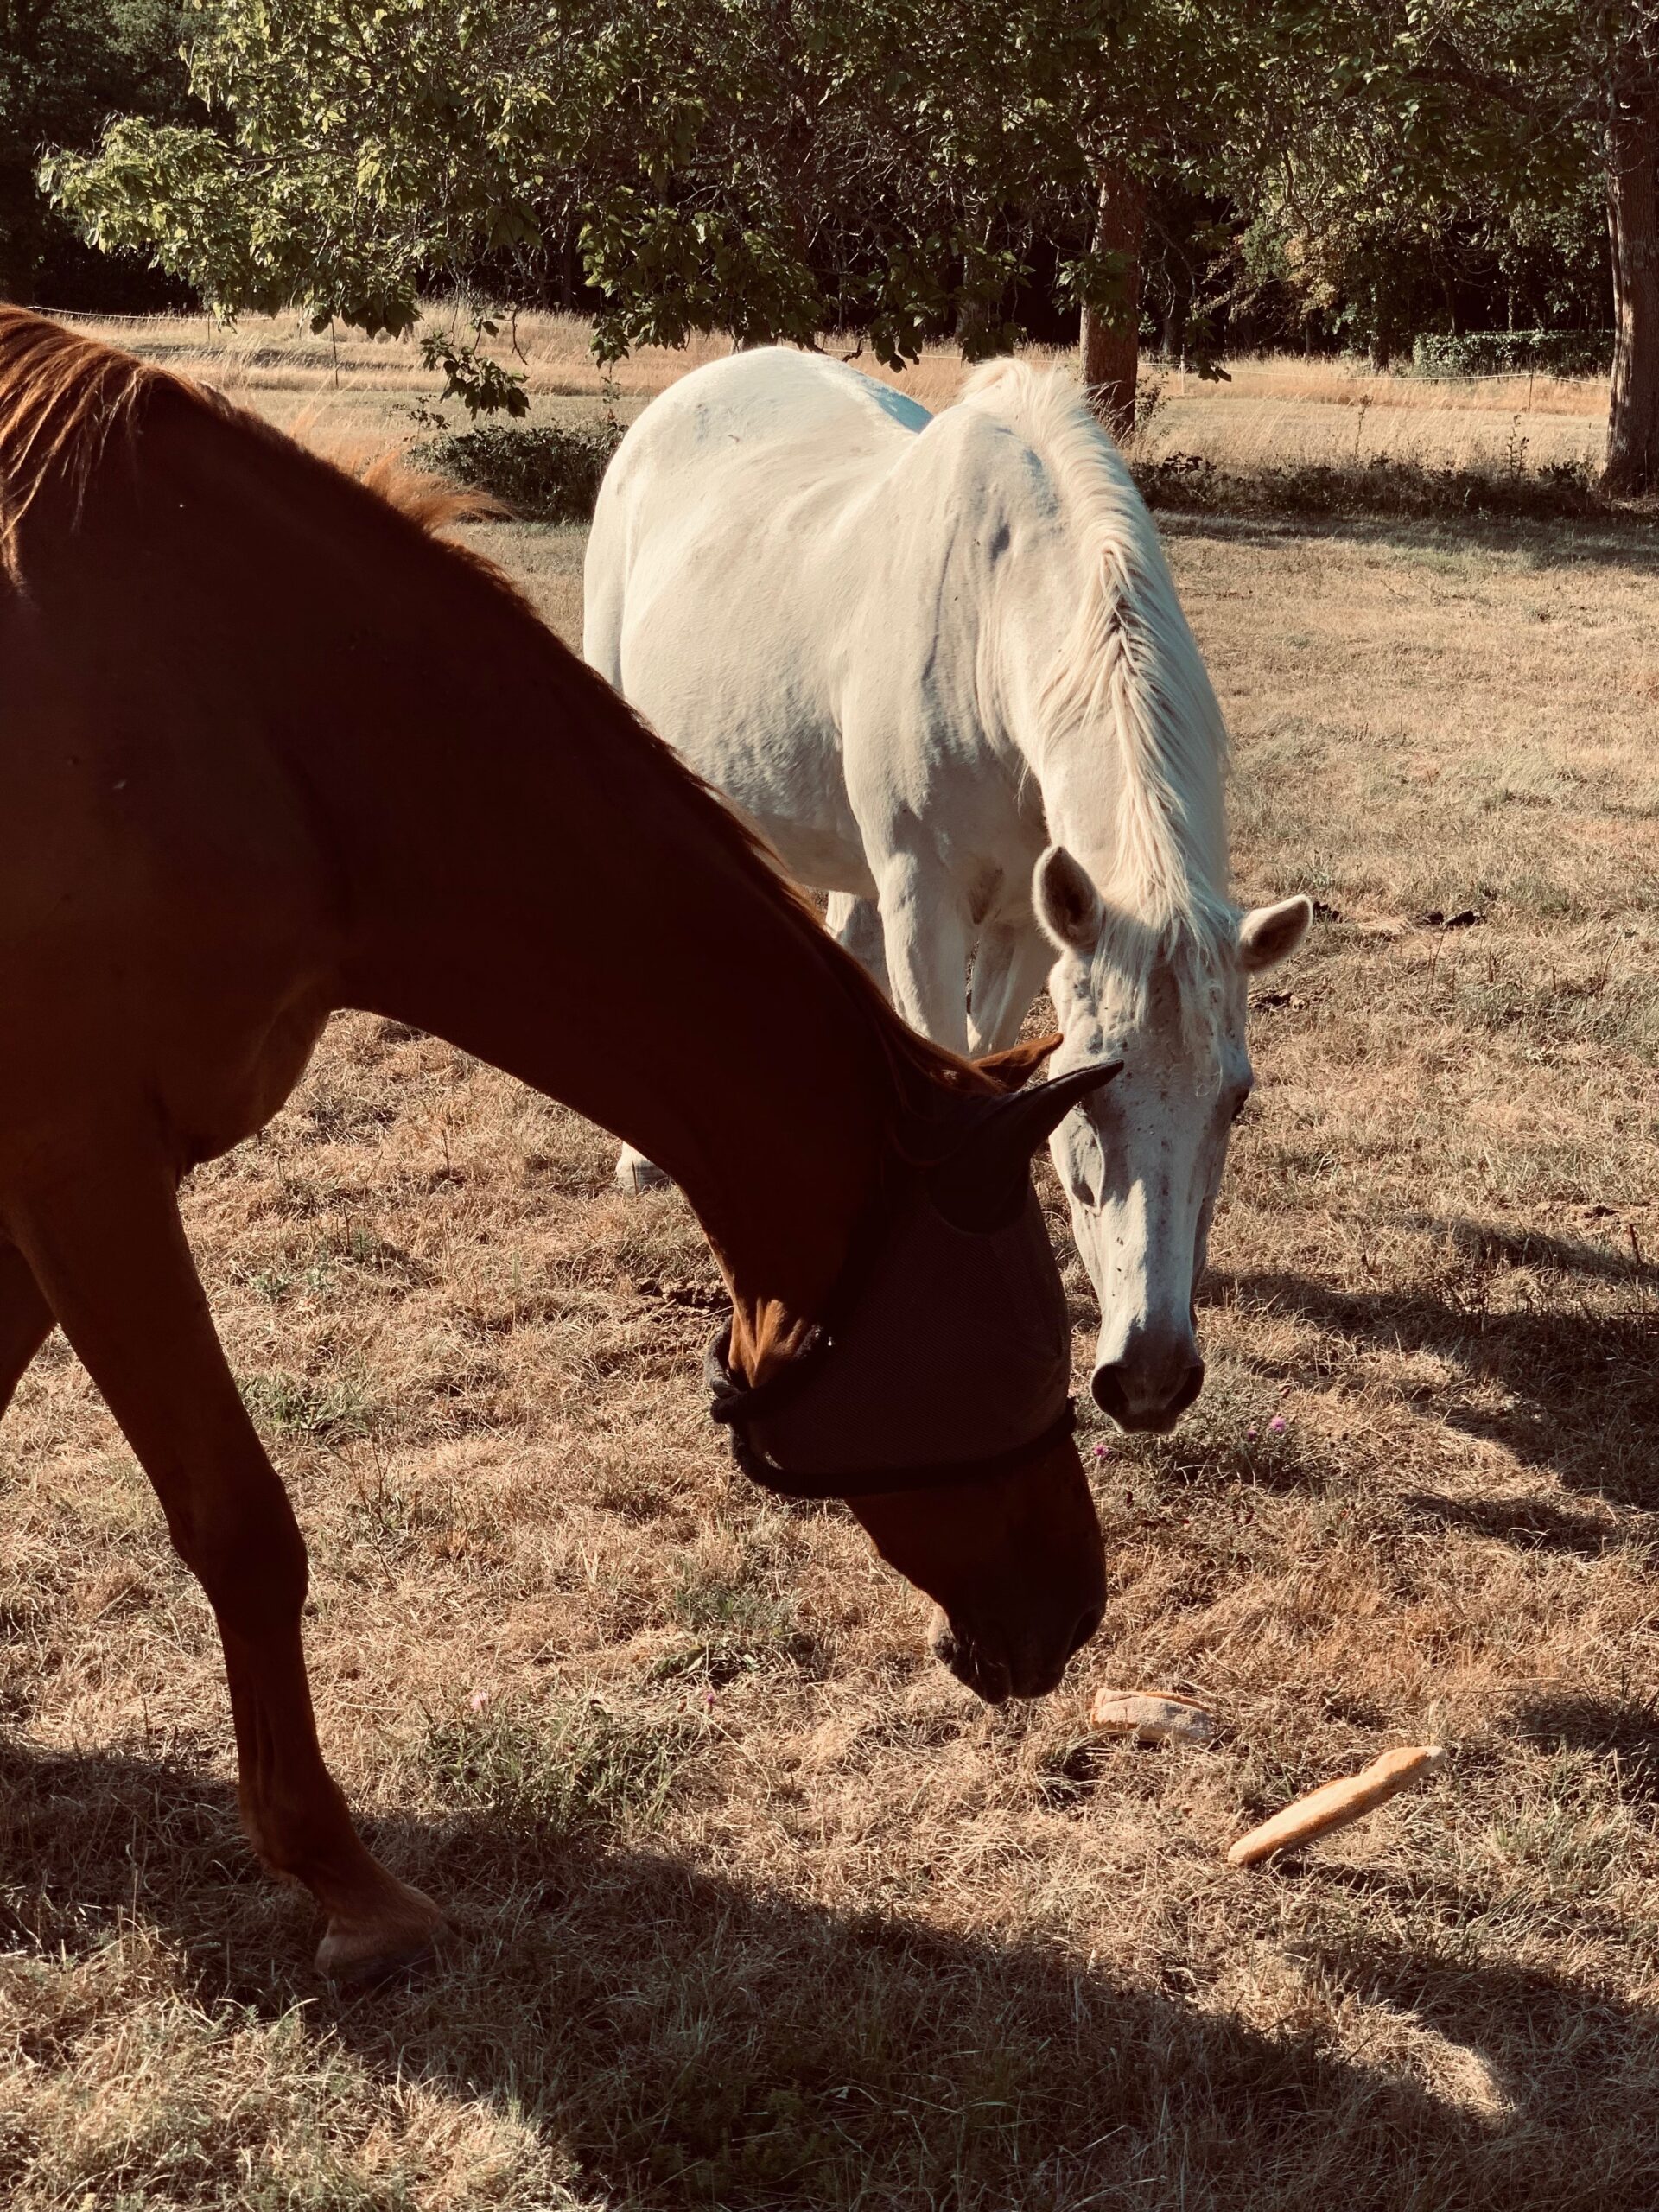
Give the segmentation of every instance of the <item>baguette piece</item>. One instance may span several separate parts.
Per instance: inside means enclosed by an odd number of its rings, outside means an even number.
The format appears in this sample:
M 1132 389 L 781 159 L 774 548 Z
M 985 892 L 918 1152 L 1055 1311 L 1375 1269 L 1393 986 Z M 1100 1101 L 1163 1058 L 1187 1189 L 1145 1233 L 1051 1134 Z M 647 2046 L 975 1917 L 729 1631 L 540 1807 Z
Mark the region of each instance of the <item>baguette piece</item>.
M 1144 1745 L 1170 1741 L 1198 1745 L 1209 1744 L 1217 1731 L 1214 1715 L 1196 1701 L 1172 1692 L 1131 1692 L 1103 1688 L 1096 1694 L 1090 1712 L 1090 1726 L 1108 1735 L 1129 1736 Z
M 1357 1776 L 1332 1782 L 1296 1800 L 1232 1844 L 1226 1854 L 1229 1864 L 1237 1866 L 1254 1865 L 1276 1852 L 1357 1821 L 1404 1789 L 1431 1774 L 1443 1764 L 1446 1754 L 1442 1745 L 1399 1747 L 1384 1753 Z

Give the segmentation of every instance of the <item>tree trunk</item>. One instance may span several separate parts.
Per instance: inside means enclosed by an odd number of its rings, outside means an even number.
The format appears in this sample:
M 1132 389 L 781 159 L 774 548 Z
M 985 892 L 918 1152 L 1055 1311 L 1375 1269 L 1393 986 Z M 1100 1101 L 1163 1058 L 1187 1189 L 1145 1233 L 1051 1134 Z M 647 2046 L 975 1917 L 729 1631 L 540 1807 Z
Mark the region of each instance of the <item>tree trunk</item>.
M 1628 496 L 1646 492 L 1659 480 L 1659 99 L 1649 96 L 1616 104 L 1608 134 L 1607 200 L 1615 305 L 1615 335 L 1605 485 L 1613 493 Z
M 1138 358 L 1138 335 L 1141 269 L 1141 254 L 1145 214 L 1145 188 L 1139 181 L 1113 169 L 1101 172 L 1094 251 L 1123 255 L 1126 264 L 1124 289 L 1116 308 L 1108 317 L 1085 303 L 1083 311 L 1080 340 L 1082 377 L 1093 408 L 1112 435 L 1121 442 L 1134 428 Z

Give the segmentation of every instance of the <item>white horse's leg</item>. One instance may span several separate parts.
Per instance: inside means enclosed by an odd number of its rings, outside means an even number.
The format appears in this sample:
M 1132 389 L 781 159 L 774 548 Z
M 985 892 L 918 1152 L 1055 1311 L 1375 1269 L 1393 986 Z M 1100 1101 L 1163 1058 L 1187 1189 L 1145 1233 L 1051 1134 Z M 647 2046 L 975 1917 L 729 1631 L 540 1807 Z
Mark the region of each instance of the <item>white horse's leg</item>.
M 673 1179 L 633 1147 L 625 1146 L 620 1152 L 613 1173 L 613 1181 L 620 1189 L 632 1196 L 645 1191 L 672 1187 Z
M 880 908 L 875 901 L 842 893 L 830 893 L 825 922 L 830 932 L 843 948 L 859 961 L 889 1000 L 892 994 L 887 963 L 885 936 Z
M 1033 924 L 993 924 L 983 931 L 976 950 L 969 988 L 969 1043 L 976 1056 L 1005 1050 L 1017 1041 L 1021 1024 L 1052 963 L 1053 952 Z
M 938 861 L 905 857 L 891 860 L 880 874 L 880 908 L 893 1003 L 912 1027 L 936 1041 L 963 1054 L 968 1050 L 967 1004 L 967 961 L 972 938 L 967 904 L 952 876 Z

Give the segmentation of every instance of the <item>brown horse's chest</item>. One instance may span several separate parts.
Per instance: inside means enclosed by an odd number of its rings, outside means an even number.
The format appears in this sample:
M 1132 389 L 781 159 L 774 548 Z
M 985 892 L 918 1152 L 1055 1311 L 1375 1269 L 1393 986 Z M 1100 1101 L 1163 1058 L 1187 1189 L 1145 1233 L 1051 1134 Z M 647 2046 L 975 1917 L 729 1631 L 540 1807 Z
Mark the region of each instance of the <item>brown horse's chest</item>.
M 264 748 L 194 715 L 188 695 L 161 714 L 154 671 L 123 691 L 100 686 L 95 663 L 76 671 L 60 656 L 35 658 L 13 627 L 0 747 L 0 1185 L 18 1150 L 74 1141 L 92 1124 L 142 1109 L 161 1122 L 180 1168 L 226 1149 L 261 1128 L 297 1082 L 330 1007 L 336 938 L 326 874 L 295 795 Z

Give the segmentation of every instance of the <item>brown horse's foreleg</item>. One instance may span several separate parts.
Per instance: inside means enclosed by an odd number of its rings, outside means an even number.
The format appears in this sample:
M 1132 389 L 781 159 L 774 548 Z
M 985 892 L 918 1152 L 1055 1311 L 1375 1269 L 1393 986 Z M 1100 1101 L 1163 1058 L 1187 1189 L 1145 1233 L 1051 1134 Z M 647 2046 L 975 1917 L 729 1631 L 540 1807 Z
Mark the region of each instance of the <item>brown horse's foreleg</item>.
M 175 1548 L 201 1582 L 219 1620 L 238 1748 L 240 1802 L 246 1832 L 269 1866 L 310 1887 L 329 1916 L 318 1965 L 335 1975 L 370 1975 L 426 1952 L 444 1924 L 436 1906 L 383 1870 L 359 1840 L 318 1745 L 302 1648 L 301 1618 L 308 1577 L 306 1550 L 289 1502 L 248 1418 L 219 1342 L 178 1215 L 172 1176 L 158 1158 L 140 1154 L 114 1160 L 106 1150 L 99 1162 L 53 1177 L 49 1186 L 7 1196 L 8 1225 L 47 1298 L 158 1491 Z
M 54 1316 L 22 1254 L 13 1245 L 0 1243 L 0 1415 L 7 1409 L 20 1379 L 54 1325 Z

